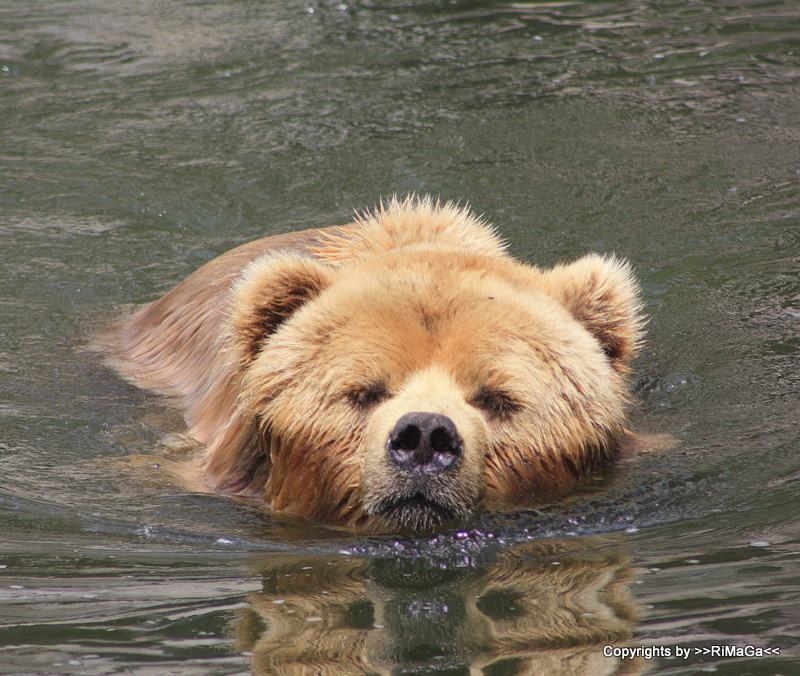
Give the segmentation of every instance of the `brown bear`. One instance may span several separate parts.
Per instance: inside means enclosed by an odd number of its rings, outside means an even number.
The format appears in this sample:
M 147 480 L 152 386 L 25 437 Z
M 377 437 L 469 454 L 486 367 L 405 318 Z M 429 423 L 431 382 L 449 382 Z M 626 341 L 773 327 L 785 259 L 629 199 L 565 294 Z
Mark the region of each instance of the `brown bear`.
M 478 506 L 529 502 L 537 493 L 575 481 L 614 457 L 623 439 L 629 363 L 639 345 L 642 321 L 637 285 L 626 262 L 594 255 L 546 271 L 511 258 L 495 230 L 464 208 L 425 198 L 392 199 L 348 225 L 268 237 L 233 249 L 201 267 L 173 290 L 114 327 L 99 341 L 114 367 L 134 383 L 180 399 L 191 436 L 203 446 L 202 477 L 208 489 L 261 499 L 274 509 L 333 524 L 381 529 L 424 530 L 471 515 Z

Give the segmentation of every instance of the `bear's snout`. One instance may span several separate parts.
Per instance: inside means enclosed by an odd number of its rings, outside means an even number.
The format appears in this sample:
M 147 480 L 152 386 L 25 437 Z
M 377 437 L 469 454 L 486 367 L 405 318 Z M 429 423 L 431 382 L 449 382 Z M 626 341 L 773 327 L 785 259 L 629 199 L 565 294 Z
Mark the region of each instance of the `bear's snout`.
M 365 512 L 386 528 L 425 531 L 451 521 L 465 519 L 473 512 L 483 493 L 484 487 L 483 469 L 489 430 L 479 412 L 465 401 L 459 386 L 448 372 L 437 366 L 432 366 L 411 374 L 398 394 L 379 405 L 371 415 L 365 431 L 362 498 Z
M 442 414 L 423 412 L 412 412 L 404 415 L 399 419 L 390 433 L 387 444 L 387 452 L 392 463 L 403 472 L 430 475 L 442 473 L 457 467 L 463 453 L 463 442 L 454 422 L 448 417 Z

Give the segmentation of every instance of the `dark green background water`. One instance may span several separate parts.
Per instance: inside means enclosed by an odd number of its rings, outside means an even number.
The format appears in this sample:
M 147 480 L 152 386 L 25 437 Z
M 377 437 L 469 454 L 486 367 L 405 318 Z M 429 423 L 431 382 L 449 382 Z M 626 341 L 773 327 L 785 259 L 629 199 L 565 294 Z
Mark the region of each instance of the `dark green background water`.
M 225 2 L 159 0 L 1 1 L 0 9 L 0 674 L 96 674 L 381 673 L 414 674 L 622 673 L 629 669 L 663 673 L 796 674 L 800 649 L 800 458 L 800 6 L 796 2 L 712 1 L 513 3 L 463 1 Z M 615 252 L 634 261 L 651 316 L 647 349 L 637 363 L 635 429 L 674 436 L 677 446 L 586 482 L 571 499 L 536 512 L 483 517 L 466 529 L 429 539 L 366 538 L 282 519 L 221 497 L 181 493 L 149 466 L 121 467 L 117 458 L 163 450 L 162 436 L 181 431 L 180 417 L 157 400 L 124 384 L 81 349 L 92 330 L 123 303 L 153 300 L 207 260 L 252 237 L 348 221 L 354 209 L 408 190 L 468 201 L 501 229 L 518 257 L 544 265 L 592 251 Z M 684 647 L 688 658 L 628 661 L 601 655 L 605 644 Z M 712 646 L 780 648 L 780 657 L 725 657 L 702 653 Z

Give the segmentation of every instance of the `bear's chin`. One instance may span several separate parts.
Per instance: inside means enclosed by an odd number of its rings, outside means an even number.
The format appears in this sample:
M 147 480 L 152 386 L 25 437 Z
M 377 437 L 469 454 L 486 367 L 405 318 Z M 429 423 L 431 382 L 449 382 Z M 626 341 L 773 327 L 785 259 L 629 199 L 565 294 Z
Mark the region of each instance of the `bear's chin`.
M 407 496 L 391 497 L 384 498 L 373 508 L 373 512 L 386 528 L 406 531 L 421 532 L 430 531 L 454 521 L 462 520 L 469 515 L 470 511 L 462 507 L 456 508 L 440 503 L 419 492 Z

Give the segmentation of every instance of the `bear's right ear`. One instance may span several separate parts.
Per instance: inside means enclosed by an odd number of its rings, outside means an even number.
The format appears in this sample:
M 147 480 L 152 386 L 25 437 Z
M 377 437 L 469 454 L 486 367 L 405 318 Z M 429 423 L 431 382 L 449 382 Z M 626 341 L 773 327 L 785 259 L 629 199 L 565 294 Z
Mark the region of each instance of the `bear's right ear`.
M 232 287 L 232 298 L 230 309 L 231 338 L 240 355 L 243 364 L 247 365 L 255 359 L 260 351 L 263 341 L 276 331 L 278 327 L 303 305 L 316 297 L 332 283 L 335 268 L 308 257 L 289 253 L 267 255 L 251 263 Z

